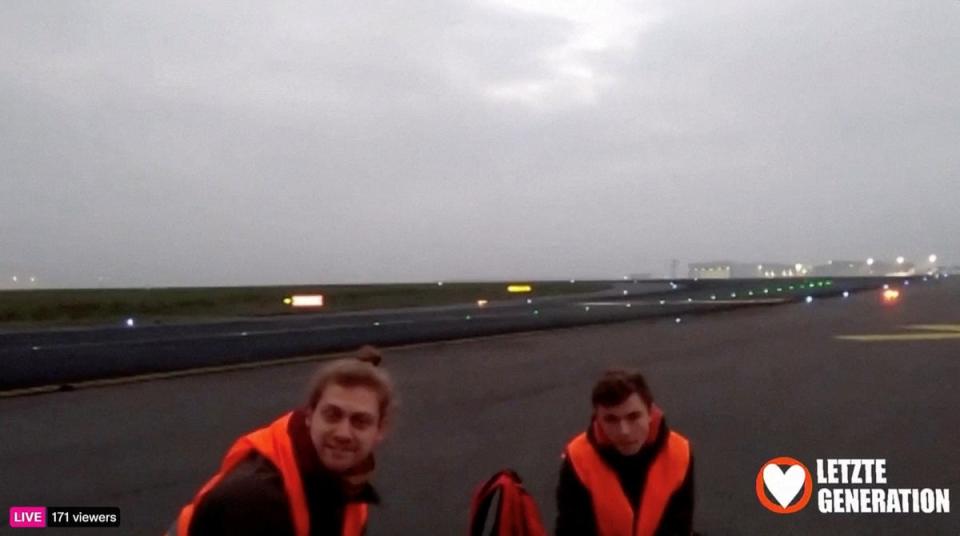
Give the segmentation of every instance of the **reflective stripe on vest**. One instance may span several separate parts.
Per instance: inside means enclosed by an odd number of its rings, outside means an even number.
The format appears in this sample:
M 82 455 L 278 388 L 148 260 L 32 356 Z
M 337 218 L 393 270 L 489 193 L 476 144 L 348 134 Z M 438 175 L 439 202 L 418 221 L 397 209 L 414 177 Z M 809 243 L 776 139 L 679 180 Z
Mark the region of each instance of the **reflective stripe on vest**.
M 233 444 L 225 456 L 219 472 L 215 475 L 202 487 L 193 500 L 182 509 L 175 523 L 167 532 L 167 536 L 189 536 L 189 528 L 195 507 L 206 493 L 218 484 L 227 474 L 252 453 L 256 452 L 271 462 L 280 472 L 291 512 L 295 536 L 309 536 L 310 532 L 309 512 L 299 471 L 288 432 L 288 426 L 292 413 L 287 413 L 269 425 L 242 437 Z M 367 521 L 367 505 L 363 503 L 348 503 L 345 509 L 342 536 L 361 536 Z
M 682 485 L 689 467 L 690 453 L 689 443 L 682 435 L 671 431 L 665 443 L 650 465 L 640 501 L 638 513 L 624 493 L 619 479 L 616 474 L 602 459 L 588 439 L 586 433 L 582 433 L 572 440 L 567 447 L 566 453 L 580 481 L 590 493 L 599 536 L 653 536 L 658 528 L 669 499 Z

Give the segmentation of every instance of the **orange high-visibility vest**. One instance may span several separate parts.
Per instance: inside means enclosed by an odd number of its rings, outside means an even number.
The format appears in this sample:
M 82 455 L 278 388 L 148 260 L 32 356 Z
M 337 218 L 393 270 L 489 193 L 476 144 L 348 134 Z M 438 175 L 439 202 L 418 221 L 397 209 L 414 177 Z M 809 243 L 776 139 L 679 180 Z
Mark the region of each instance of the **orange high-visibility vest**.
M 217 485 L 227 474 L 252 453 L 256 452 L 271 462 L 280 472 L 289 504 L 291 516 L 296 536 L 309 536 L 310 532 L 309 512 L 299 470 L 297 466 L 292 444 L 287 429 L 292 413 L 287 413 L 269 425 L 242 437 L 234 443 L 225 456 L 220 471 L 216 474 L 202 487 L 193 500 L 182 509 L 177 519 L 167 532 L 167 536 L 189 536 L 189 528 L 195 508 L 203 496 Z M 342 536 L 361 536 L 367 521 L 367 505 L 363 503 L 348 503 L 345 509 Z
M 588 439 L 586 433 L 581 433 L 568 444 L 566 453 L 579 479 L 589 491 L 599 536 L 653 536 L 658 528 L 670 497 L 679 489 L 685 478 L 690 463 L 690 448 L 687 439 L 672 430 L 665 443 L 650 465 L 639 505 L 635 507 L 629 503 L 617 475 L 600 456 Z

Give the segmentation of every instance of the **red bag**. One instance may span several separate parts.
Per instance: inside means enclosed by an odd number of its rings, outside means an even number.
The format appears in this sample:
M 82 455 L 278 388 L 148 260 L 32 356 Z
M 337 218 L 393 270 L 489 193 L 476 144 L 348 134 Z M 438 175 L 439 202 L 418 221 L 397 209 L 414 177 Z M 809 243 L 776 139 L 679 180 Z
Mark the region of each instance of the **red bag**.
M 471 505 L 470 522 L 470 536 L 482 536 L 485 532 L 488 514 L 495 499 L 499 499 L 495 512 L 493 523 L 488 533 L 494 536 L 546 536 L 546 531 L 544 527 L 535 501 L 523 486 L 520 477 L 512 470 L 506 469 L 498 472 L 474 492 Z

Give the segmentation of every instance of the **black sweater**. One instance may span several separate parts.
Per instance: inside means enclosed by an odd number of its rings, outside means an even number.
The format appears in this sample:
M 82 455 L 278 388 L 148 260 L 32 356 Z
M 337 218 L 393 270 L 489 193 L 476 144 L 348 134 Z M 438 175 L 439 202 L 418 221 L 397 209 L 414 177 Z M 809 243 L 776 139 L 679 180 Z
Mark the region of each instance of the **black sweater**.
M 557 494 L 557 513 L 555 536 L 594 536 L 598 534 L 590 493 L 578 477 L 569 459 L 565 458 L 561 466 Z M 669 430 L 664 419 L 654 442 L 633 456 L 623 456 L 612 447 L 599 447 L 592 432 L 592 427 L 588 428 L 588 439 L 602 458 L 617 475 L 624 493 L 631 505 L 637 505 L 642 495 L 650 465 L 654 457 L 665 445 Z M 692 532 L 692 522 L 694 506 L 694 468 L 692 452 L 690 463 L 681 487 L 670 497 L 655 536 L 689 536 Z

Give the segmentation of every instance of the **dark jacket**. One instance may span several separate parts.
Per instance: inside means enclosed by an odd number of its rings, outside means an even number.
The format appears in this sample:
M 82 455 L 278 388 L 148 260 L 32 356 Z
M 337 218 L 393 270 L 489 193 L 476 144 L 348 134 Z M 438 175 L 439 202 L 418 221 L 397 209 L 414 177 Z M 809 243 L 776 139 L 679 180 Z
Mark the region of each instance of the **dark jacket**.
M 270 461 L 254 453 L 236 467 L 202 498 L 196 507 L 190 527 L 190 536 L 295 536 L 289 505 L 280 472 Z M 344 508 L 348 501 L 379 503 L 379 497 L 368 483 L 348 497 L 346 487 L 341 478 L 329 472 L 320 464 L 306 426 L 304 414 L 298 410 L 292 417 L 288 428 L 310 513 L 310 536 L 341 536 Z
M 597 536 L 597 528 L 590 493 L 579 479 L 569 459 L 565 457 L 561 465 L 557 495 L 557 514 L 555 536 Z M 666 420 L 662 419 L 654 442 L 645 446 L 634 456 L 622 456 L 613 446 L 598 446 L 592 427 L 588 427 L 587 437 L 602 459 L 616 472 L 624 493 L 631 505 L 637 505 L 642 495 L 650 465 L 654 457 L 663 447 L 669 434 Z M 692 532 L 692 522 L 694 506 L 694 462 L 692 452 L 690 463 L 682 485 L 668 502 L 655 536 L 689 536 Z

